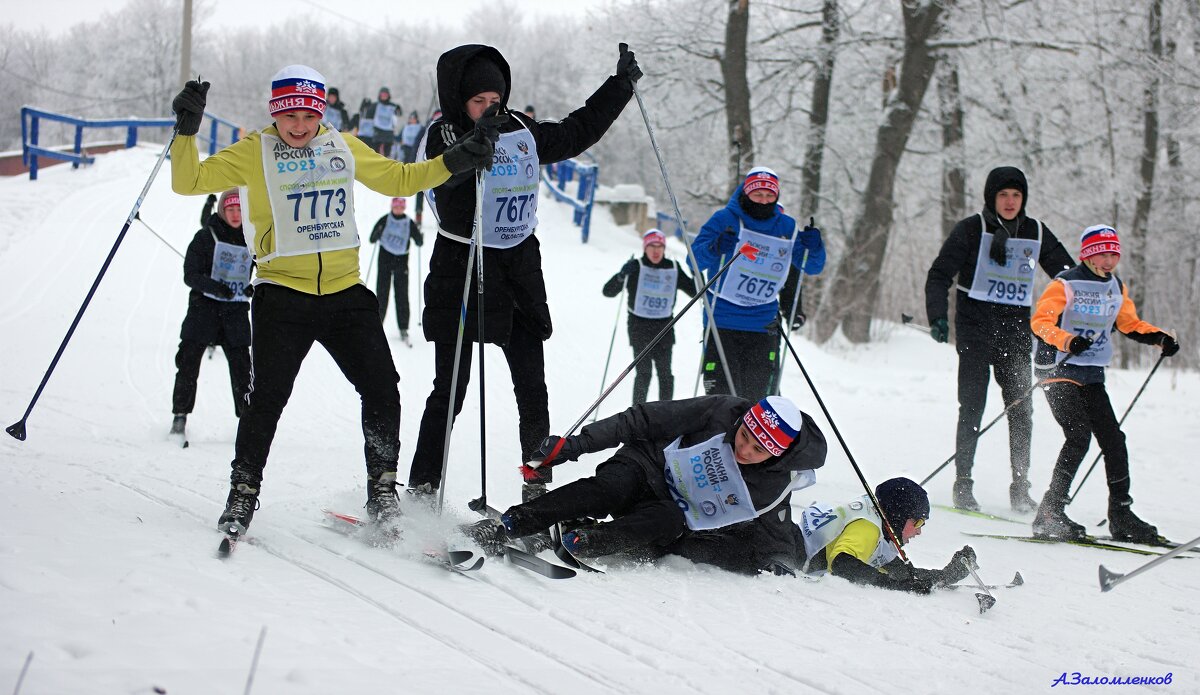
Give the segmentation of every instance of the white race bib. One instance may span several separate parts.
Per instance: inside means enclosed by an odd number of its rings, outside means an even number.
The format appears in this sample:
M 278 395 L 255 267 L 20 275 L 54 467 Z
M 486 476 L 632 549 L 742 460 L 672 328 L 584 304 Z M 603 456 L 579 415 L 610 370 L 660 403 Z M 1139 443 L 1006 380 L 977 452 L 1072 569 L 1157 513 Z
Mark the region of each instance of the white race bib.
M 667 486 L 673 499 L 683 512 L 688 527 L 693 530 L 713 529 L 753 519 L 757 516 L 747 487 L 742 477 L 731 446 L 725 441 L 723 432 L 693 447 L 680 448 L 682 436 L 664 449 L 665 460 L 664 475 Z
M 401 134 L 401 141 L 404 146 L 410 147 L 415 145 L 422 128 L 421 124 L 418 123 L 414 124 L 406 124 L 403 128 Z
M 374 129 L 385 131 L 394 131 L 395 119 L 397 108 L 395 104 L 391 104 L 377 103 L 372 122 Z
M 838 506 L 815 502 L 803 510 L 797 523 L 804 541 L 807 559 L 804 570 L 808 572 L 808 567 L 816 556 L 840 535 L 848 524 L 858 519 L 865 519 L 880 529 L 880 539 L 867 563 L 873 567 L 880 567 L 895 558 L 898 554 L 897 550 L 882 531 L 882 522 L 871 503 L 870 497 L 866 494 Z
M 291 256 L 333 251 L 359 247 L 359 239 L 354 214 L 354 158 L 341 134 L 336 131 L 328 131 L 317 136 L 304 148 L 292 148 L 278 137 L 264 133 L 261 137 L 264 172 L 274 225 L 275 251 L 260 260 L 267 261 L 277 256 Z
M 1110 363 L 1113 350 L 1111 336 L 1116 316 L 1123 302 L 1123 298 L 1118 280 L 1113 275 L 1108 281 L 1064 280 L 1067 305 L 1062 315 L 1061 329 L 1094 341 L 1089 349 L 1078 355 L 1064 357 L 1072 365 L 1105 367 Z M 1069 353 L 1059 353 L 1064 356 Z
M 493 166 L 483 177 L 484 188 L 482 217 L 483 225 L 483 246 L 493 248 L 510 248 L 520 243 L 536 229 L 539 177 L 539 162 L 536 143 L 527 128 L 501 135 L 496 145 Z
M 398 219 L 388 214 L 387 222 L 380 238 L 380 244 L 383 249 L 394 255 L 404 255 L 408 254 L 410 231 L 410 219 L 406 217 Z
M 324 115 L 324 121 L 331 129 L 339 131 L 343 129 L 343 125 L 342 112 L 337 109 L 328 108 Z
M 250 284 L 251 268 L 251 259 L 248 249 L 244 246 L 225 243 L 218 240 L 213 232 L 214 248 L 210 278 L 229 286 L 234 292 L 234 297 L 228 299 L 204 293 L 206 297 L 219 301 L 230 302 L 245 302 L 250 300 L 242 291 Z
M 792 242 L 790 238 L 782 238 L 740 228 L 737 247 L 748 243 L 759 250 L 754 261 L 744 255 L 738 257 L 727 271 L 718 296 L 738 306 L 759 306 L 776 300 L 783 283 L 788 274 L 792 253 Z
M 632 313 L 642 318 L 653 319 L 661 319 L 671 317 L 676 296 L 678 267 L 673 264 L 668 268 L 654 268 L 643 265 L 639 268 L 639 278 Z
M 1000 304 L 1030 307 L 1033 301 L 1034 273 L 1040 253 L 1041 235 L 1041 223 L 1037 222 L 1038 236 L 1036 240 L 1010 238 L 1006 243 L 1007 263 L 1002 266 L 995 263 L 989 253 L 994 235 L 986 231 L 982 232 L 972 285 L 967 295 L 976 300 Z M 980 220 L 984 225 L 981 213 Z

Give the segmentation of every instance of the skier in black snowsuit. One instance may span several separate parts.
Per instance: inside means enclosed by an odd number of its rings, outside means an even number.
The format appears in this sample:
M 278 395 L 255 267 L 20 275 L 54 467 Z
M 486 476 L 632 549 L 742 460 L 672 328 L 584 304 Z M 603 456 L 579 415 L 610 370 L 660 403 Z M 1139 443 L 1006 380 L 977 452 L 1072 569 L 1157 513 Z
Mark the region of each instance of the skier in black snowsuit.
M 1010 500 L 1013 510 L 1032 513 L 1038 506 L 1029 494 L 1030 441 L 1032 429 L 1031 364 L 1032 338 L 1029 327 L 1035 260 L 1051 278 L 1075 263 L 1060 241 L 1041 222 L 1024 214 L 1029 193 L 1024 172 L 1014 167 L 999 167 L 990 172 L 985 183 L 983 211 L 960 221 L 951 232 L 929 270 L 925 287 L 926 307 L 932 336 L 936 342 L 948 342 L 948 292 L 957 277 L 955 329 L 957 338 L 959 412 L 956 437 L 956 480 L 953 486 L 953 506 L 978 512 L 971 474 L 991 367 L 1006 406 L 1013 406 L 1008 415 L 1012 477 Z
M 507 109 L 511 83 L 508 63 L 494 47 L 466 44 L 444 53 L 438 60 L 438 92 L 443 115 L 430 126 L 418 148 L 418 161 L 435 157 L 477 127 L 500 130 L 494 166 L 484 174 L 483 246 L 485 334 L 481 340 L 500 345 L 508 362 L 517 402 L 522 461 L 527 461 L 550 430 L 542 344 L 553 332 L 542 271 L 539 241 L 535 235 L 539 166 L 577 156 L 600 140 L 633 95 L 633 82 L 642 75 L 632 52 L 622 53 L 615 73 L 582 106 L 562 120 L 537 122 Z M 475 176 L 455 176 L 426 194 L 439 226 L 425 283 L 424 334 L 436 346 L 434 383 L 423 415 L 408 482 L 410 489 L 431 492 L 440 486 L 444 438 L 464 282 L 469 271 L 474 284 L 474 271 L 468 267 L 469 246 L 476 210 Z M 463 345 L 453 411 L 458 414 L 469 383 L 472 354 L 471 343 L 481 339 L 477 334 L 477 294 L 473 285 L 469 292 Z M 532 470 L 522 496 L 538 495 L 550 479 L 550 473 Z
M 188 310 L 181 327 L 180 342 L 175 360 L 177 371 L 173 393 L 173 414 L 172 434 L 183 434 L 187 416 L 194 409 L 199 371 L 205 350 L 211 345 L 220 345 L 228 361 L 235 416 L 240 417 L 250 385 L 250 344 L 249 299 L 253 292 L 250 282 L 252 262 L 247 252 L 241 225 L 240 201 L 237 188 L 222 193 L 217 203 L 217 212 L 210 214 L 189 245 L 184 260 L 184 282 L 190 288 Z M 211 200 L 205 207 L 206 212 L 212 208 Z
M 574 554 L 591 557 L 619 553 L 656 557 L 692 534 L 759 528 L 757 519 L 772 519 L 790 542 L 790 531 L 782 520 L 792 491 L 812 484 L 828 450 L 824 437 L 814 421 L 786 398 L 771 395 L 755 403 L 734 396 L 716 395 L 690 399 L 642 404 L 584 427 L 578 435 L 548 438 L 534 455 L 543 467 L 577 459 L 582 455 L 621 446 L 611 458 L 597 467 L 595 476 L 572 482 L 533 500 L 507 509 L 499 521 L 489 518 L 469 527 L 469 533 L 487 549 L 515 538 L 536 534 L 559 522 L 567 522 L 562 544 Z M 603 518 L 611 514 L 614 521 L 604 523 L 571 521 L 586 517 Z M 557 456 L 548 458 L 561 442 Z
M 630 259 L 619 272 L 607 281 L 601 290 L 605 297 L 616 297 L 624 287 L 628 294 L 627 304 L 628 308 L 627 325 L 629 340 L 635 357 L 648 347 L 651 341 L 671 321 L 677 292 L 681 291 L 690 297 L 696 295 L 695 281 L 684 272 L 677 261 L 664 258 L 666 236 L 658 229 L 650 229 L 643 236 L 644 253 L 642 259 Z M 672 400 L 674 382 L 671 366 L 671 357 L 675 336 L 673 327 L 636 366 L 633 387 L 633 404 L 646 403 L 653 370 L 658 372 L 659 400 Z M 643 283 L 643 269 L 647 273 Z
M 385 318 L 389 301 L 389 293 L 394 292 L 396 299 L 396 315 L 402 342 L 411 346 L 408 334 L 410 311 L 408 292 L 408 260 L 411 242 L 422 247 L 424 239 L 418 225 L 413 225 L 405 213 L 407 202 L 405 198 L 398 197 L 391 200 L 391 212 L 381 217 L 374 226 L 369 237 L 370 243 L 379 243 L 376 295 L 379 303 L 381 322 Z

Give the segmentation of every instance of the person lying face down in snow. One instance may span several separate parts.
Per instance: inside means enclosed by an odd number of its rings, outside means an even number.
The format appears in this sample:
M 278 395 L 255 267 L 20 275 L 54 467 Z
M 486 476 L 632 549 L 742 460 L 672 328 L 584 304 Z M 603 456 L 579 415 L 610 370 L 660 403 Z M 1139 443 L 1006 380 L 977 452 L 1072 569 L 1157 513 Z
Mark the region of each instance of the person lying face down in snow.
M 581 455 L 621 447 L 588 478 L 572 482 L 528 502 L 511 507 L 498 520 L 486 519 L 467 528 L 467 532 L 487 550 L 498 551 L 502 543 L 543 532 L 555 523 L 564 522 L 563 545 L 573 554 L 586 558 L 621 553 L 654 557 L 690 534 L 743 525 L 763 515 L 774 515 L 788 506 L 791 492 L 814 483 L 814 470 L 824 464 L 827 446 L 819 427 L 787 398 L 772 395 L 755 403 L 734 396 L 718 395 L 642 404 L 584 427 L 578 435 L 546 438 L 530 463 L 536 468 L 578 459 Z M 570 521 L 588 517 L 600 519 L 612 515 L 610 522 Z

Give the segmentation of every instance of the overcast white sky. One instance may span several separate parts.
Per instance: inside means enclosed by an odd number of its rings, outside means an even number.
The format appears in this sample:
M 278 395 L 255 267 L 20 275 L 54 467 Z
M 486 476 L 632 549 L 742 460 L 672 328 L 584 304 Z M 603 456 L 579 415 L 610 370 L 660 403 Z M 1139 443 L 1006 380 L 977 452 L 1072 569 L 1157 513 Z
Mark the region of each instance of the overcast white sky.
M 340 0 L 336 3 L 313 0 L 193 0 L 197 4 L 204 2 L 213 8 L 213 22 L 240 27 L 262 26 L 280 18 L 300 16 L 310 13 L 321 13 L 356 22 L 391 19 L 393 24 L 408 21 L 445 24 L 457 21 L 466 13 L 477 7 L 495 4 L 495 0 Z M 20 8 L 4 14 L 0 21 L 12 22 L 18 29 L 31 30 L 42 28 L 56 34 L 75 23 L 94 20 L 121 7 L 125 0 L 36 0 L 20 4 Z M 601 6 L 609 0 L 510 0 L 523 14 L 545 16 L 569 14 L 582 17 L 588 9 Z

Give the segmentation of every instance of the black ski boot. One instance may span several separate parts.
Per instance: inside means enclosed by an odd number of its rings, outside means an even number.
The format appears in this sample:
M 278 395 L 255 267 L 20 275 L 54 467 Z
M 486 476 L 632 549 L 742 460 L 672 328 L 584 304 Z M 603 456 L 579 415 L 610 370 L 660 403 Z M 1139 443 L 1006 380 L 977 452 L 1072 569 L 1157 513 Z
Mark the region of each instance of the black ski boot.
M 1080 540 L 1086 538 L 1086 527 L 1071 520 L 1065 515 L 1065 498 L 1047 492 L 1042 501 L 1032 525 L 1034 537 L 1052 540 Z
M 599 557 L 624 552 L 630 548 L 631 544 L 626 536 L 622 533 L 606 528 L 607 524 L 597 524 L 590 526 L 585 526 L 567 531 L 562 536 L 563 545 L 572 555 L 583 558 Z
M 169 434 L 176 435 L 183 435 L 185 432 L 187 418 L 187 414 L 182 414 L 176 413 L 174 416 Z
M 504 524 L 499 520 L 491 518 L 486 518 L 477 522 L 461 527 L 462 532 L 480 546 L 487 555 L 498 556 L 503 554 L 504 545 L 511 541 L 510 537 Z
M 1114 540 L 1148 544 L 1152 544 L 1158 541 L 1159 537 L 1156 527 L 1142 520 L 1133 513 L 1128 503 L 1109 507 L 1108 517 L 1110 532 Z
M 370 520 L 377 523 L 387 522 L 399 517 L 401 513 L 396 488 L 396 471 L 382 473 L 378 479 L 368 477 L 366 510 Z
M 255 511 L 259 506 L 258 489 L 251 487 L 245 483 L 239 483 L 235 486 L 232 486 L 227 499 L 226 507 L 218 522 L 218 530 L 228 533 L 242 534 L 247 530 Z
M 968 477 L 959 477 L 954 481 L 952 493 L 954 507 L 959 509 L 978 512 L 980 507 L 973 495 L 973 480 Z
M 1038 504 L 1033 500 L 1029 494 L 1030 484 L 1027 479 L 1021 478 L 1013 482 L 1010 486 L 1010 496 L 1011 508 L 1015 511 L 1021 513 L 1029 513 L 1038 510 Z

